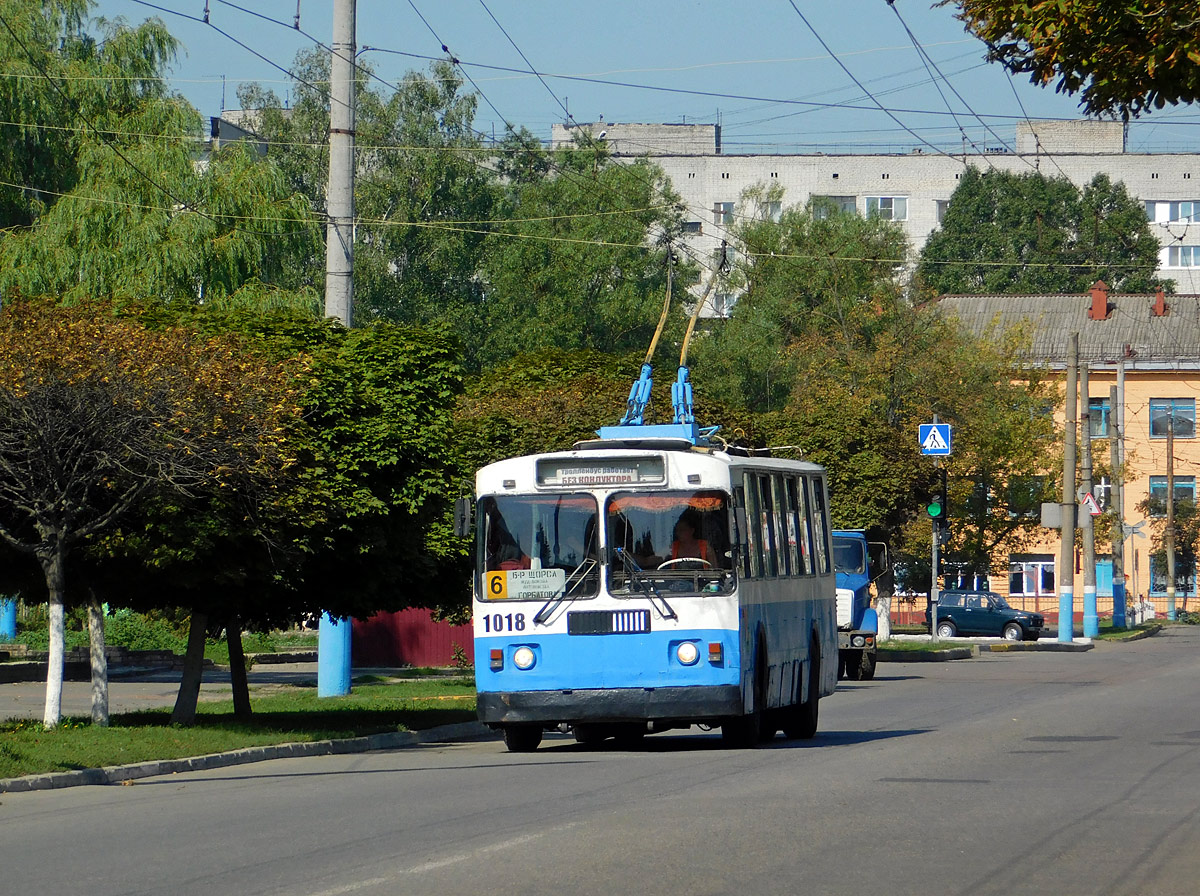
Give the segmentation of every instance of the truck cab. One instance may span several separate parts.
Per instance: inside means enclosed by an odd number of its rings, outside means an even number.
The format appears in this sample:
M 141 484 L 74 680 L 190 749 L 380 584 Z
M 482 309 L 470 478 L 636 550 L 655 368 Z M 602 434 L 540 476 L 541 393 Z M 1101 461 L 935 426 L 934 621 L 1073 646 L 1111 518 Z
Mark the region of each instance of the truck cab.
M 868 542 L 864 532 L 855 530 L 834 530 L 832 534 L 834 566 L 836 578 L 836 606 L 838 634 L 838 676 L 850 680 L 871 680 L 876 672 L 878 620 L 870 595 L 871 581 Z

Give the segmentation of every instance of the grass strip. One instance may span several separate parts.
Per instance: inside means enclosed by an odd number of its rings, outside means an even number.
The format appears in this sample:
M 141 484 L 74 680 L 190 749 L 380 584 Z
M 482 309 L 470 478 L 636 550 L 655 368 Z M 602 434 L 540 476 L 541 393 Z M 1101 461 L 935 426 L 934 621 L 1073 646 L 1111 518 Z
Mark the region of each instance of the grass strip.
M 14 720 L 0 724 L 0 778 L 196 756 L 256 746 L 356 737 L 394 731 L 414 731 L 475 719 L 475 690 L 469 678 L 356 685 L 350 695 L 318 699 L 315 688 L 266 688 L 251 690 L 252 716 L 245 720 L 233 718 L 232 700 L 200 702 L 194 727 L 171 726 L 169 708 L 114 715 L 108 728 L 94 727 L 87 719 L 67 718 L 51 731 L 30 720 Z

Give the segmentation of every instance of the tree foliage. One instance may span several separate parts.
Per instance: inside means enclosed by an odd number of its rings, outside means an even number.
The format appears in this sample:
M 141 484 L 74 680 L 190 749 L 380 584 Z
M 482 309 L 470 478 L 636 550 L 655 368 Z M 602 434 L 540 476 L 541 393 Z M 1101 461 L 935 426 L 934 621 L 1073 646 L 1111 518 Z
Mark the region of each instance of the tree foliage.
M 51 666 L 47 681 L 46 725 L 58 722 L 62 674 L 62 613 L 68 592 L 66 559 L 86 538 L 105 531 L 150 494 L 185 494 L 194 489 L 233 489 L 286 463 L 283 421 L 297 411 L 292 379 L 284 367 L 264 361 L 230 338 L 204 338 L 184 329 L 151 331 L 94 303 L 67 308 L 43 301 L 9 300 L 0 316 L 0 536 L 14 549 L 35 557 L 42 569 L 51 607 Z
M 941 5 L 958 5 L 958 18 L 989 47 L 989 58 L 1017 73 L 1029 73 L 1031 82 L 1043 86 L 1057 78 L 1056 91 L 1071 94 L 1079 93 L 1082 107 L 1090 114 L 1120 113 L 1125 119 L 1169 104 L 1190 103 L 1200 98 L 1200 21 L 1192 4 L 1161 0 L 1070 0 L 1050 3 L 1040 0 L 942 0 Z
M 1171 284 L 1155 280 L 1160 245 L 1150 229 L 1142 206 L 1129 195 L 1122 184 L 1114 184 L 1104 175 L 1098 175 L 1081 191 L 1064 177 L 1048 177 L 1036 172 L 1020 174 L 994 170 L 985 172 L 967 167 L 948 205 L 942 225 L 930 235 L 921 254 L 916 275 L 923 286 L 934 293 L 1045 294 L 1084 292 L 1100 278 L 1117 292 L 1143 292 Z

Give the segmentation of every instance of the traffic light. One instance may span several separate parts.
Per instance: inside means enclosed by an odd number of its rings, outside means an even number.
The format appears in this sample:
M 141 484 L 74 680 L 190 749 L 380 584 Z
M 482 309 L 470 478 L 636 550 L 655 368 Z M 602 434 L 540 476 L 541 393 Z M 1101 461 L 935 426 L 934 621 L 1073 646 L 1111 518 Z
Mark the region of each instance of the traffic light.
M 947 546 L 950 536 L 948 519 L 947 478 L 945 469 L 940 469 L 939 474 L 939 480 L 938 491 L 931 499 L 927 506 L 927 511 L 932 523 L 933 536 L 941 547 Z

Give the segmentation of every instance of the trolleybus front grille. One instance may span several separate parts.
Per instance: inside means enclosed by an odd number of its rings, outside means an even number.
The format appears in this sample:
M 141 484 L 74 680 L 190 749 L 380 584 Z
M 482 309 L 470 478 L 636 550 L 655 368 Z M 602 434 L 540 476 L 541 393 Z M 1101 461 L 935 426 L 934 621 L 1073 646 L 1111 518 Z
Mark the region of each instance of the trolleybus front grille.
M 567 613 L 568 634 L 575 635 L 630 634 L 650 633 L 650 612 L 645 609 L 633 610 L 601 611 L 576 611 Z

